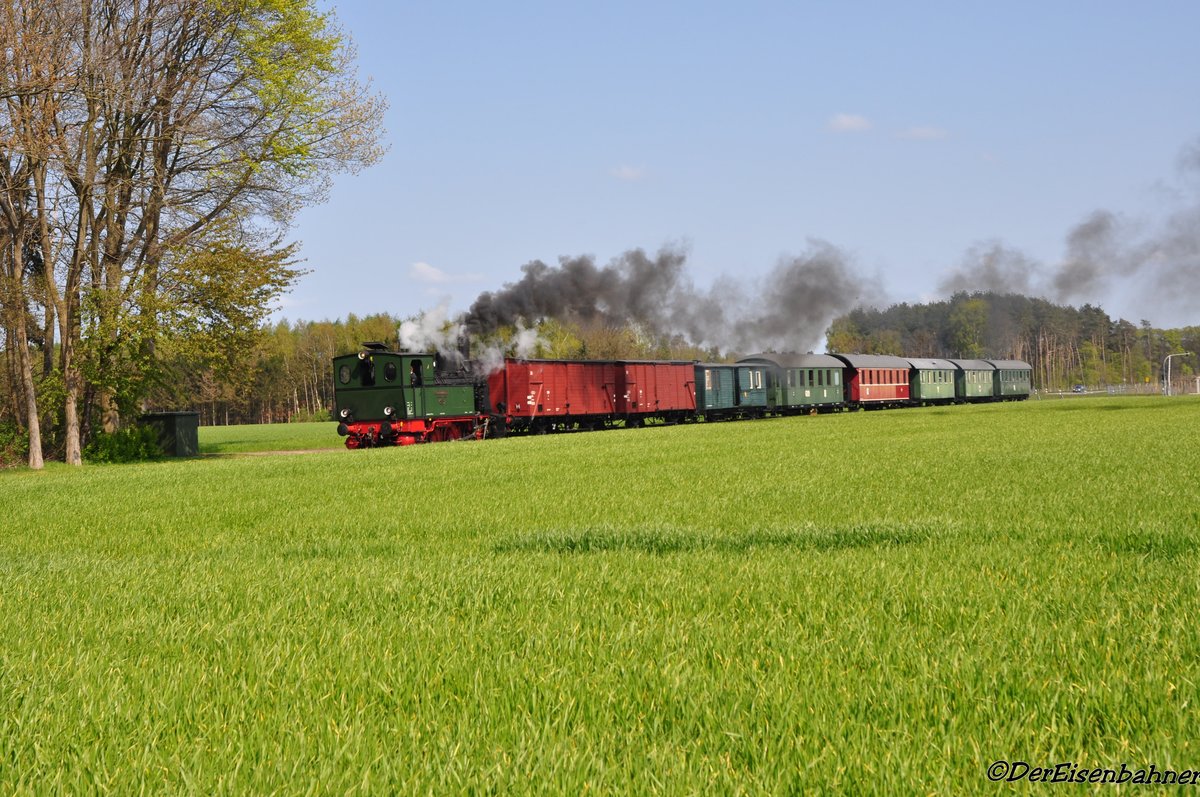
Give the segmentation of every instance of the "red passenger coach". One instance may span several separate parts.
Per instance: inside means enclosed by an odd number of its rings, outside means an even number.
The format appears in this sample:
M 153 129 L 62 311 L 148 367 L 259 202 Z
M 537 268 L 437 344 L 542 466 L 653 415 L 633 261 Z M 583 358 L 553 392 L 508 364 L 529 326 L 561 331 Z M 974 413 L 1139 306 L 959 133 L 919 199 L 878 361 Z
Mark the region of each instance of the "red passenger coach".
M 910 403 L 909 361 L 898 357 L 883 355 L 851 355 L 833 354 L 848 365 L 845 381 L 846 399 L 849 406 L 880 407 L 906 405 Z

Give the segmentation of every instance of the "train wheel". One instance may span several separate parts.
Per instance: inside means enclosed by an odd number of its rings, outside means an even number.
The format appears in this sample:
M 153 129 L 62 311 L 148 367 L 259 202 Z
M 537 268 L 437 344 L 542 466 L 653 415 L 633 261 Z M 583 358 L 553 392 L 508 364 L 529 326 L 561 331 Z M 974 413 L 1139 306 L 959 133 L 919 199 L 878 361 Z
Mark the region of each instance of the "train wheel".
M 490 417 L 486 427 L 486 436 L 490 438 L 501 438 L 506 436 L 507 430 L 504 417 L 499 415 L 494 415 Z

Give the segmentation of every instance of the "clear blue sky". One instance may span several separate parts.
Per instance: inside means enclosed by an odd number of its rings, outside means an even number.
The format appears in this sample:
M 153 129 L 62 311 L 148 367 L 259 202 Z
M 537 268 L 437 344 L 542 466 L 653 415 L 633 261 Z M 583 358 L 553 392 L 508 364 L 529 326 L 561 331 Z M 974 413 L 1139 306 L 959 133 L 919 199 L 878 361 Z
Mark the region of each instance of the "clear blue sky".
M 601 264 L 633 247 L 687 246 L 689 275 L 701 287 L 722 275 L 750 281 L 819 238 L 839 248 L 894 301 L 929 300 L 972 248 L 996 240 L 1042 265 L 1045 279 L 1068 258 L 1067 236 L 1097 209 L 1114 213 L 1124 235 L 1141 242 L 1200 217 L 1200 170 L 1181 171 L 1181 153 L 1200 142 L 1200 2 L 822 2 L 385 3 L 347 0 L 334 9 L 358 48 L 360 72 L 389 98 L 388 153 L 382 163 L 360 175 L 339 177 L 328 203 L 302 212 L 293 231 L 311 271 L 288 297 L 279 316 L 311 320 L 383 311 L 405 316 L 447 301 L 452 311 L 465 310 L 477 294 L 515 280 L 529 260 L 593 254 Z M 1200 296 L 1163 289 L 1150 267 L 1131 277 L 1105 280 L 1071 303 L 1099 302 L 1111 314 L 1163 325 L 1200 324 Z

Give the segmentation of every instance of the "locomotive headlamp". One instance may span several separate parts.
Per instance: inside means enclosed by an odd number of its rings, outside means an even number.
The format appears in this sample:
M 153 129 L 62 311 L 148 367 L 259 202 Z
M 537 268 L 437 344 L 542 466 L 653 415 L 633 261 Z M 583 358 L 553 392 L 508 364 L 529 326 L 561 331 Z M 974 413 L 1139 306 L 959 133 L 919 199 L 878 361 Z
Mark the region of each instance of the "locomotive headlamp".
M 369 356 L 368 352 L 364 351 L 360 351 L 357 356 L 361 360 L 366 360 Z
M 350 411 L 348 408 L 344 408 L 339 411 L 339 416 L 344 419 L 350 417 Z
M 390 406 L 384 407 L 384 414 L 389 417 L 394 414 L 394 407 Z

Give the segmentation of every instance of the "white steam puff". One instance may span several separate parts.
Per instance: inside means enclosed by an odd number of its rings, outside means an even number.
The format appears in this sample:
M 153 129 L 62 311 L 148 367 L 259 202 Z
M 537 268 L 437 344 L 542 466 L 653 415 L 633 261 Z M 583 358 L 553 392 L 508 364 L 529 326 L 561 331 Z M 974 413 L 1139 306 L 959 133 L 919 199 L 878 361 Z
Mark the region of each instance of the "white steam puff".
M 434 351 L 444 355 L 449 355 L 457 351 L 457 342 L 464 332 L 464 326 L 457 321 L 451 322 L 449 318 L 448 303 L 442 303 L 430 311 L 426 311 L 417 317 L 403 321 L 398 330 L 399 343 L 402 350 L 425 352 Z
M 466 328 L 460 320 L 450 320 L 448 303 L 444 303 L 400 324 L 398 337 L 401 350 L 415 352 L 437 352 L 443 360 L 458 368 L 466 367 L 459 346 L 466 333 Z M 483 375 L 492 373 L 501 367 L 506 356 L 525 358 L 533 357 L 544 342 L 535 328 L 525 326 L 521 318 L 515 321 L 515 333 L 507 344 L 496 342 L 488 344 L 476 344 L 477 350 L 473 352 L 474 364 Z

